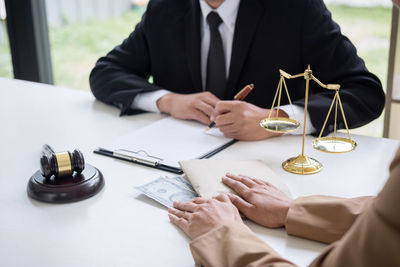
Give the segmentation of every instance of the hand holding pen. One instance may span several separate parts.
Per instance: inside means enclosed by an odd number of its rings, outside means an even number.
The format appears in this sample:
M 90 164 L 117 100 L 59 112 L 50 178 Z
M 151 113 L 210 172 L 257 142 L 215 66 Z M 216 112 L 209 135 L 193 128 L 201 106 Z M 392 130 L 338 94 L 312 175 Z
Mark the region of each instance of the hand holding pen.
M 267 118 L 271 111 L 275 115 L 276 111 L 254 105 L 245 101 L 234 101 L 239 99 L 243 100 L 251 90 L 252 86 L 249 85 L 249 88 L 245 88 L 238 93 L 233 101 L 219 101 L 215 106 L 213 114 L 210 118 L 213 121 L 215 121 L 215 125 L 224 135 L 226 137 L 238 140 L 248 141 L 263 140 L 280 134 L 269 132 L 260 126 L 260 120 Z M 286 113 L 282 110 L 279 111 L 279 116 L 288 117 Z M 267 102 L 266 105 L 270 105 Z
M 247 96 L 254 88 L 254 84 L 250 84 L 246 86 L 234 96 L 234 100 L 238 100 L 240 101 L 244 100 Z M 212 121 L 208 126 L 206 130 L 208 130 L 215 126 L 216 122 L 214 121 Z

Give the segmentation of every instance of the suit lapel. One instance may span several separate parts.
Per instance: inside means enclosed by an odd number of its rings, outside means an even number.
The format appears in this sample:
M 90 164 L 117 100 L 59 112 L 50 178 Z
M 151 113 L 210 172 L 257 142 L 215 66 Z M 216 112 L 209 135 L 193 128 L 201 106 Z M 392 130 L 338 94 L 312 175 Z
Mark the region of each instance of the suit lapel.
M 228 91 L 225 96 L 229 98 L 234 95 L 237 84 L 239 78 L 244 64 L 248 54 L 248 51 L 253 40 L 254 35 L 256 32 L 259 21 L 263 13 L 264 7 L 256 0 L 242 0 L 240 4 L 237 18 L 236 23 L 232 51 L 229 75 L 228 86 Z
M 201 70 L 200 51 L 201 42 L 200 37 L 200 8 L 198 0 L 187 0 L 190 1 L 190 7 L 184 19 L 185 23 L 185 43 L 186 55 L 188 63 L 188 67 L 190 72 L 194 87 L 195 91 L 201 92 L 202 90 Z

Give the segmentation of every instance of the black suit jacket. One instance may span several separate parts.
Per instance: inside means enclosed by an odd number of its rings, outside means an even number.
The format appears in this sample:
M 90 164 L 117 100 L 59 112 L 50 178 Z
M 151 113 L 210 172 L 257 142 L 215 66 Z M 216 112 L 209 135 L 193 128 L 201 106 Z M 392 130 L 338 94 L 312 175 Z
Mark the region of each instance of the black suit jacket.
M 362 59 L 358 57 L 355 47 L 341 32 L 339 26 L 331 20 L 331 15 L 322 0 L 242 0 L 239 7 L 234 36 L 228 84 L 224 99 L 230 99 L 247 84 L 254 83 L 255 88 L 245 101 L 270 109 L 279 79 L 279 68 L 291 74 L 302 73 L 310 63 L 315 76 L 325 83 L 341 83 L 341 97 L 349 126 L 354 128 L 366 124 L 380 115 L 384 106 L 384 94 L 379 79 L 367 70 Z M 120 107 L 122 115 L 142 112 L 129 108 L 136 94 L 164 88 L 174 92 L 188 94 L 202 91 L 200 64 L 200 24 L 201 12 L 198 0 L 151 0 L 146 12 L 134 31 L 124 42 L 98 61 L 90 76 L 91 89 L 96 98 L 102 101 Z M 333 92 L 322 88 L 311 82 L 309 105 L 309 111 L 312 123 L 317 130 L 321 129 L 333 97 Z M 304 106 L 305 80 L 301 79 L 287 81 L 292 100 L 296 105 Z M 333 113 L 326 129 L 333 131 Z M 343 121 L 339 115 L 338 127 L 343 128 Z M 282 104 L 287 104 L 288 100 L 283 93 Z M 153 83 L 148 82 L 149 76 L 153 76 Z

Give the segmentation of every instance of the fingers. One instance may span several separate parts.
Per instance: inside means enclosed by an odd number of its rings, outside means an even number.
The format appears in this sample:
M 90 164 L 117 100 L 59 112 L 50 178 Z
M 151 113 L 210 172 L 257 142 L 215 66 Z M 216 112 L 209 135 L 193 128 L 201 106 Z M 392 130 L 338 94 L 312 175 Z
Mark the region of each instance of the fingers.
M 216 97 L 210 93 L 209 94 L 209 95 L 201 97 L 195 101 L 194 102 L 192 108 L 192 118 L 203 123 L 207 125 L 211 123 L 210 116 L 214 113 L 214 109 L 215 103 L 219 101 L 218 97 L 215 101 Z
M 235 116 L 233 112 L 232 112 L 221 115 L 218 115 L 215 119 L 216 125 L 225 136 L 229 138 L 235 138 L 236 140 L 236 137 L 240 136 L 243 130 L 241 127 L 241 124 Z
M 268 182 L 255 178 L 240 174 L 239 175 L 235 175 L 230 173 L 227 173 L 227 176 L 231 178 L 236 179 L 236 181 L 239 177 L 243 183 L 244 182 L 248 187 L 251 187 L 257 184 L 258 185 L 266 186 L 274 188 L 276 188 L 276 187 Z M 249 182 L 252 183 L 252 184 L 247 183 Z
M 277 189 L 275 186 L 270 183 L 265 181 L 261 181 L 265 186 L 270 187 L 276 189 Z
M 234 135 L 239 133 L 240 131 L 241 130 L 236 128 L 238 127 L 234 124 L 229 124 L 231 125 L 218 126 L 217 124 L 217 126 L 220 130 L 220 131 L 226 135 Z
M 236 130 L 236 126 L 232 124 L 227 126 L 221 127 L 219 127 L 217 126 L 222 133 L 223 133 L 226 138 L 236 139 L 240 140 L 241 134 L 240 130 Z
M 231 112 L 234 108 L 234 106 L 232 103 L 236 102 L 234 101 L 218 101 L 215 106 L 214 111 L 210 118 L 213 121 L 219 116 L 223 114 Z
M 254 178 L 246 176 L 247 177 L 250 179 L 255 183 L 259 185 L 265 185 L 269 183 L 263 181 L 259 179 Z
M 269 187 L 276 189 L 277 189 L 274 185 L 270 183 L 259 179 L 254 178 L 250 178 L 250 177 L 248 178 L 252 180 L 256 183 L 260 185 L 261 185 Z
M 189 221 L 192 215 L 192 213 L 186 212 L 180 210 L 169 208 L 168 211 L 169 213 L 174 215 L 178 217 L 179 218 L 183 218 L 188 221 L 188 219 Z
M 213 94 L 209 92 L 206 92 L 202 93 L 202 100 L 206 103 L 210 105 L 214 108 L 220 100 L 220 99 Z
M 196 101 L 194 105 L 196 109 L 202 112 L 208 116 L 209 117 L 213 114 L 214 110 L 214 107 L 211 105 L 207 103 L 200 100 L 198 101 Z
M 186 233 L 187 231 L 188 225 L 188 221 L 185 220 L 185 219 L 177 217 L 176 215 L 170 213 L 168 216 L 171 222 L 180 228 Z
M 184 203 L 182 202 L 174 202 L 173 204 L 174 208 L 183 211 L 194 212 L 197 206 L 195 203 L 191 202 Z
M 236 121 L 237 123 L 237 118 L 233 115 L 235 114 L 231 112 L 216 116 L 215 119 L 216 125 L 219 127 L 227 125 L 235 124 Z
M 253 207 L 254 206 L 250 203 L 237 196 L 232 194 L 228 194 L 228 196 L 230 200 L 237 208 L 240 211 L 247 217 L 250 211 Z
M 202 204 L 207 202 L 209 200 L 207 199 L 202 197 L 198 197 L 192 200 L 192 202 L 196 204 Z
M 212 198 L 222 202 L 231 202 L 229 196 L 228 198 L 227 194 L 220 194 L 217 196 L 215 196 Z
M 204 113 L 203 112 L 196 109 L 193 109 L 192 114 L 192 119 L 196 120 L 206 125 L 210 124 L 211 122 L 208 116 Z
M 220 101 L 216 104 L 215 109 L 215 111 L 220 114 L 226 113 L 231 111 L 235 109 L 236 105 L 240 102 L 238 101 Z
M 244 184 L 241 182 L 230 178 L 226 176 L 222 177 L 222 182 L 226 185 L 234 190 L 235 192 L 246 200 L 249 200 L 251 193 L 250 189 Z
M 242 183 L 246 185 L 246 186 L 250 188 L 258 184 L 256 183 L 248 177 L 246 176 L 240 175 L 236 175 L 229 173 L 226 174 L 227 177 Z

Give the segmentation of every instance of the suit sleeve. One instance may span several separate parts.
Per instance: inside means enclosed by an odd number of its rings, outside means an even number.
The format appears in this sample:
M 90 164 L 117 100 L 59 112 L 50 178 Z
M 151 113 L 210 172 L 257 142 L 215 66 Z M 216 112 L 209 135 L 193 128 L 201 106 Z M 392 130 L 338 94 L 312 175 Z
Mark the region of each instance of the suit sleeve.
M 347 37 L 343 36 L 339 26 L 332 20 L 331 15 L 322 0 L 308 0 L 308 4 L 305 8 L 302 29 L 302 56 L 305 66 L 310 64 L 315 76 L 325 83 L 334 83 L 341 84 L 340 95 L 348 124 L 350 128 L 355 128 L 366 124 L 379 116 L 384 108 L 385 96 L 380 82 L 378 78 L 367 70 L 363 60 L 357 54 L 357 50 Z M 318 132 L 321 130 L 330 105 L 333 99 L 334 92 L 321 88 L 315 83 L 311 81 L 309 104 L 308 109 L 310 113 L 312 124 Z M 332 112 L 324 133 L 332 132 L 334 123 L 334 112 Z M 341 115 L 339 115 L 337 126 L 340 128 L 345 128 L 344 122 Z M 294 103 L 298 105 L 304 106 L 304 99 Z
M 191 251 L 196 264 L 207 267 L 207 266 L 218 267 L 243 267 L 250 266 L 255 267 L 260 266 L 283 267 L 292 267 L 296 265 L 282 258 L 270 247 L 265 243 L 256 237 L 254 233 L 249 228 L 243 224 L 236 224 L 232 225 L 226 225 L 203 235 L 193 240 L 190 245 Z
M 348 231 L 355 221 L 368 207 L 371 203 L 374 197 L 362 197 L 349 199 L 326 196 L 311 196 L 296 199 L 292 204 L 289 210 L 285 225 L 288 234 L 311 240 L 327 243 L 331 243 L 338 240 Z
M 340 241 L 334 243 L 325 250 L 310 266 L 317 267 L 340 266 L 368 267 L 377 266 L 400 266 L 400 211 L 399 207 L 400 199 L 400 149 L 396 157 L 392 163 L 390 176 L 383 189 L 366 211 L 358 218 L 351 228 L 343 237 Z
M 97 99 L 103 102 L 119 107 L 121 110 L 121 115 L 132 114 L 138 113 L 143 111 L 131 109 L 131 105 L 136 95 L 142 92 L 149 92 L 161 89 L 161 88 L 148 82 L 151 72 L 151 65 L 146 34 L 146 17 L 150 9 L 150 4 L 140 23 L 138 23 L 133 33 L 128 38 L 124 40 L 122 44 L 116 47 L 104 57 L 99 59 L 91 73 L 90 78 L 90 84 L 92 92 Z

